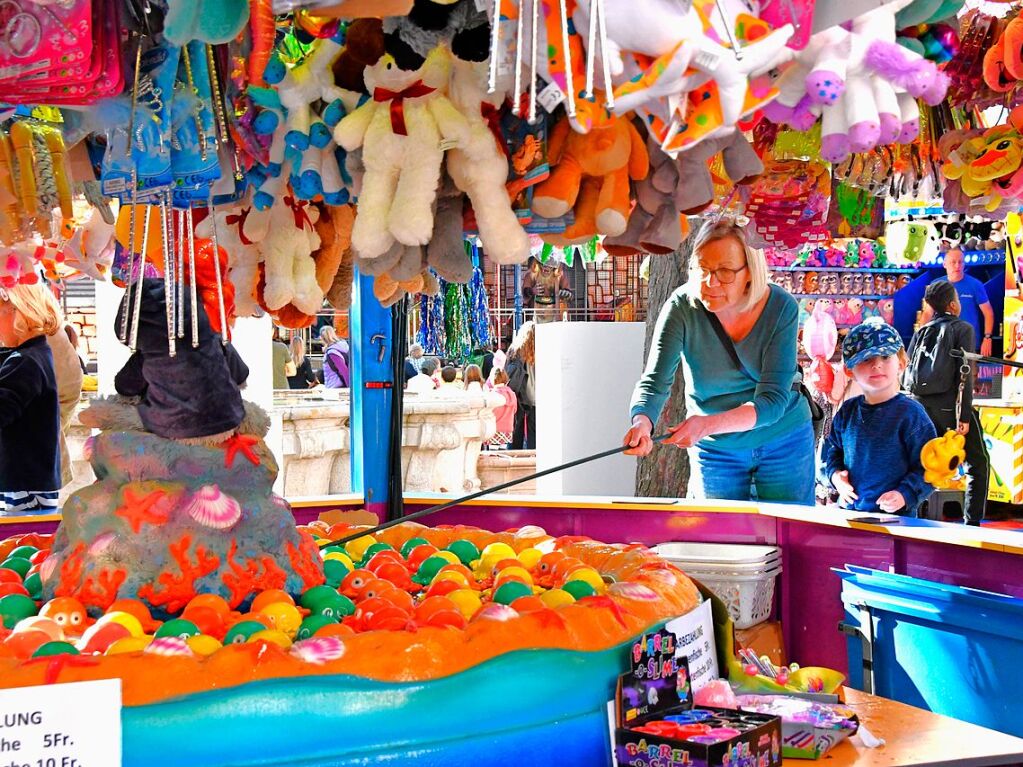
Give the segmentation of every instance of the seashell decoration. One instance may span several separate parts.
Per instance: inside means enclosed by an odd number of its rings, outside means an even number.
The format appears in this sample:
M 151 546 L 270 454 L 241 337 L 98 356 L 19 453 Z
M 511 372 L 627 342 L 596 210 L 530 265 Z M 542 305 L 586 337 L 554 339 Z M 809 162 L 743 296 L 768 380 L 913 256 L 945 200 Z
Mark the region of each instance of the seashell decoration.
M 193 656 L 194 654 L 187 644 L 185 640 L 178 637 L 165 636 L 156 638 L 145 648 L 144 653 L 148 654 L 166 656 Z
M 108 532 L 100 535 L 88 546 L 88 554 L 91 556 L 98 556 L 104 553 L 116 539 L 116 534 L 112 532 Z
M 194 492 L 185 504 L 185 512 L 200 524 L 213 529 L 227 530 L 236 524 L 241 518 L 241 508 L 237 501 L 225 493 L 216 485 L 204 485 Z
M 316 664 L 321 664 L 341 658 L 346 650 L 344 642 L 338 637 L 329 636 L 325 637 L 315 637 L 295 643 L 290 650 L 290 654 L 305 662 Z
M 508 606 L 499 603 L 491 602 L 476 612 L 472 619 L 472 623 L 481 620 L 493 620 L 501 622 L 507 621 L 515 618 L 519 616 L 519 612 Z
M 623 581 L 610 584 L 607 590 L 609 595 L 640 601 L 655 601 L 660 598 L 658 594 L 647 586 L 636 582 L 628 581 Z

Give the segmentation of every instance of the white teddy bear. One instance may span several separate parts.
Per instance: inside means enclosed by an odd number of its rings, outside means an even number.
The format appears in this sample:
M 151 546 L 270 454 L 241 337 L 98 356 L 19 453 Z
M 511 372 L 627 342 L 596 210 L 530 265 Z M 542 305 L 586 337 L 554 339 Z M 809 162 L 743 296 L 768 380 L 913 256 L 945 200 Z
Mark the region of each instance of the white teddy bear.
M 464 146 L 469 134 L 468 122 L 443 93 L 450 76 L 450 54 L 442 47 L 433 50 L 419 70 L 404 71 L 397 67 L 392 57 L 386 54 L 374 65 L 365 70 L 364 79 L 372 98 L 339 122 L 333 133 L 337 144 L 350 152 L 362 148 L 365 169 L 352 238 L 353 247 L 362 258 L 375 258 L 387 252 L 395 240 L 407 245 L 424 245 L 430 241 L 433 228 L 433 205 L 439 182 L 445 146 L 442 141 Z
M 316 207 L 286 197 L 274 203 L 270 211 L 269 226 L 265 236 L 257 245 L 265 268 L 264 307 L 269 311 L 275 311 L 290 303 L 305 314 L 315 315 L 322 307 L 323 293 L 316 280 L 316 269 L 312 253 L 319 248 L 321 241 L 313 225 L 320 215 Z

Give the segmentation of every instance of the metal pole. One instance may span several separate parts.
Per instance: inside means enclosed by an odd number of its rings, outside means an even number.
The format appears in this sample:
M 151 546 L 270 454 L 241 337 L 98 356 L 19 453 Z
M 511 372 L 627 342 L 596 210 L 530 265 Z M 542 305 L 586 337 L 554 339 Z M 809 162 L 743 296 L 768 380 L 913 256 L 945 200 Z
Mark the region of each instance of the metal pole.
M 522 265 L 517 263 L 514 267 L 514 309 L 513 332 L 515 334 L 524 322 L 523 314 L 522 293 Z

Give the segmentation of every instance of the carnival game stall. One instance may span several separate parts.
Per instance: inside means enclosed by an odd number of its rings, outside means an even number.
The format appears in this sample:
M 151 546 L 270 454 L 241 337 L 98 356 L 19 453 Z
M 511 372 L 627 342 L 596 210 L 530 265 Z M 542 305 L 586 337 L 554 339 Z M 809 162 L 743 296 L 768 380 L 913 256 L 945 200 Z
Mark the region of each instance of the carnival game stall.
M 954 246 L 992 289 L 999 281 L 1023 191 L 1018 7 L 911 0 L 874 3 L 617 0 L 388 0 L 329 3 L 310 0 L 6 0 L 0 3 L 0 290 L 4 403 L 21 391 L 8 371 L 39 349 L 61 329 L 27 321 L 83 279 L 104 283 L 98 320 L 129 356 L 77 418 L 92 432 L 83 452 L 96 477 L 55 508 L 57 488 L 0 487 L 0 764 L 52 766 L 474 764 L 777 766 L 829 754 L 850 764 L 1013 764 L 1023 760 L 1019 710 L 1003 680 L 1023 616 L 1018 543 L 1011 532 L 778 505 L 667 499 L 500 499 L 488 488 L 454 500 L 402 493 L 403 367 L 410 327 L 428 351 L 463 363 L 502 335 L 490 312 L 502 267 L 626 261 L 636 278 L 680 253 L 700 220 L 737 219 L 770 261 L 773 282 L 798 298 L 808 381 L 817 396 L 832 391 L 837 339 L 872 315 L 911 335 L 923 286 L 937 275 L 939 250 Z M 273 489 L 280 469 L 269 436 L 279 425 L 261 405 L 257 355 L 241 353 L 252 328 L 310 329 L 324 310 L 349 313 L 351 496 L 288 500 Z M 756 544 L 770 549 L 731 566 L 671 555 L 670 542 Z M 38 444 L 14 413 L 0 424 L 5 471 Z M 538 296 L 537 319 L 562 319 L 560 281 Z M 778 620 L 778 643 L 760 653 L 742 632 Z M 902 736 L 916 729 L 956 743 L 917 748 Z M 536 474 L 540 476 L 623 452 L 615 447 Z M 908 662 L 902 655 L 913 641 L 930 650 Z M 754 586 L 725 593 L 720 575 Z M 970 605 L 990 620 L 971 627 Z

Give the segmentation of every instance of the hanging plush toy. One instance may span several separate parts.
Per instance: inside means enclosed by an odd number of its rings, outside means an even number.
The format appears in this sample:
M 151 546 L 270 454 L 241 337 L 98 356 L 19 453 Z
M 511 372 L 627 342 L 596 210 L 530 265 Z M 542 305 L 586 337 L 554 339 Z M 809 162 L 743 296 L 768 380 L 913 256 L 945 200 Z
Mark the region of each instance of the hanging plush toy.
M 332 129 L 344 113 L 343 102 L 344 93 L 334 83 L 332 64 L 342 51 L 343 31 L 340 26 L 332 37 L 315 41 L 312 49 L 301 63 L 289 69 L 279 57 L 272 57 L 263 75 L 268 83 L 275 85 L 287 115 L 285 139 L 287 145 L 302 151 L 308 148 L 311 144 L 317 148 L 324 148 L 330 140 Z M 314 112 L 312 105 L 321 100 L 326 105 L 322 118 Z
M 838 338 L 836 323 L 824 301 L 818 301 L 815 306 L 813 312 L 804 324 L 802 334 L 802 346 L 812 361 L 807 383 L 815 390 L 829 395 L 834 385 L 834 371 L 830 363 L 836 347 Z
M 480 9 L 477 0 L 447 0 L 441 3 L 434 0 L 415 0 L 411 12 L 405 16 L 393 16 L 385 19 L 383 26 L 386 51 L 395 59 L 396 65 L 405 70 L 417 70 L 422 66 L 432 50 L 442 45 L 447 46 L 459 60 L 479 63 L 486 62 L 488 55 L 491 29 L 486 12 Z
M 384 254 L 395 240 L 410 246 L 429 243 L 433 226 L 432 206 L 438 186 L 443 158 L 442 140 L 463 146 L 468 140 L 469 127 L 465 118 L 442 92 L 450 77 L 449 54 L 440 47 L 431 52 L 420 69 L 409 72 L 401 70 L 390 55 L 386 55 L 365 72 L 366 84 L 371 90 L 371 99 L 340 121 L 334 132 L 336 142 L 350 152 L 362 147 L 365 170 L 353 234 L 353 246 L 364 259 Z
M 815 35 L 805 50 L 799 53 L 777 83 L 781 95 L 764 112 L 772 121 L 787 124 L 798 130 L 807 130 L 820 114 L 822 121 L 821 157 L 831 162 L 840 162 L 852 152 L 865 152 L 877 145 L 895 142 L 910 143 L 919 132 L 919 113 L 914 99 L 920 98 L 930 105 L 940 104 L 950 84 L 947 76 L 932 63 L 895 43 L 895 13 L 911 0 L 896 0 L 855 18 L 848 27 L 835 27 Z
M 614 107 L 618 114 L 657 99 L 667 99 L 672 113 L 687 95 L 714 80 L 714 97 L 718 102 L 716 126 L 731 127 L 751 108 L 748 102 L 750 78 L 770 70 L 776 64 L 794 30 L 790 25 L 766 33 L 737 52 L 722 43 L 735 38 L 734 22 L 722 19 L 721 11 L 711 5 L 708 14 L 702 10 L 704 3 L 679 4 L 669 0 L 642 0 L 626 3 L 586 0 L 579 0 L 574 16 L 576 29 L 600 28 L 600 57 L 615 84 Z M 633 75 L 635 53 L 657 61 Z M 687 115 L 679 122 L 690 122 Z M 588 39 L 595 39 L 592 29 Z M 590 58 L 597 54 L 589 50 Z
M 965 437 L 950 429 L 943 435 L 927 442 L 921 451 L 921 463 L 924 469 L 924 481 L 938 489 L 964 490 L 968 479 L 965 469 Z
M 553 165 L 550 177 L 535 188 L 532 207 L 537 214 L 546 218 L 556 218 L 574 210 L 576 221 L 563 232 L 565 242 L 582 242 L 597 234 L 616 236 L 625 232 L 630 212 L 629 182 L 644 179 L 649 171 L 649 160 L 643 140 L 629 119 L 608 115 L 586 135 L 573 131 L 566 120 L 557 123 L 551 131 L 548 155 Z
M 316 282 L 316 267 L 311 254 L 320 247 L 320 238 L 314 227 L 319 215 L 318 208 L 287 197 L 271 208 L 269 226 L 266 236 L 257 242 L 265 274 L 265 286 L 260 304 L 269 312 L 275 312 L 292 303 L 304 314 L 315 315 L 322 305 L 323 293 Z
M 635 183 L 636 205 L 631 212 L 626 230 L 622 234 L 605 238 L 603 247 L 613 255 L 632 255 L 644 252 L 656 254 L 670 253 L 677 249 L 681 243 L 684 218 L 680 218 L 674 196 L 681 188 L 678 164 L 660 149 L 659 142 L 649 133 L 647 139 L 647 149 L 650 167 L 645 177 Z
M 238 207 L 234 209 L 217 210 L 215 216 L 208 216 L 196 226 L 195 231 L 197 238 L 212 239 L 214 220 L 216 224 L 218 244 L 228 253 L 228 275 L 235 289 L 235 303 L 237 315 L 243 317 L 260 316 L 262 312 L 255 295 L 260 256 L 258 247 L 251 238 L 257 235 L 251 231 L 252 226 L 246 228 L 247 219 L 254 214 L 249 208 Z M 257 222 L 253 218 L 252 225 Z
M 478 230 L 488 257 L 498 264 L 513 264 L 525 262 L 530 252 L 528 238 L 512 208 L 505 184 L 508 176 L 508 162 L 503 151 L 503 138 L 499 127 L 494 126 L 497 120 L 497 105 L 484 101 L 487 71 L 485 66 L 455 59 L 450 90 L 451 100 L 466 118 L 469 126 L 468 138 L 464 146 L 448 151 L 446 163 L 448 172 L 458 188 L 467 194 L 472 205 Z

